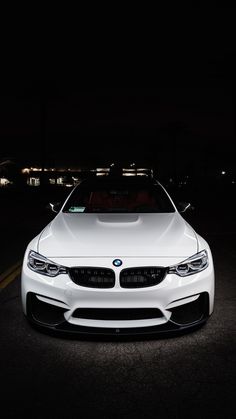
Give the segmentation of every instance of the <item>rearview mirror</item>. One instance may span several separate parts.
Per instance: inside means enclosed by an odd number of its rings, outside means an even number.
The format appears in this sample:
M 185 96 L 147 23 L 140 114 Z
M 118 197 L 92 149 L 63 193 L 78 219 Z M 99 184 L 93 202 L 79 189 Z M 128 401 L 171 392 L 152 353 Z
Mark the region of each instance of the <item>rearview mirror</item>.
M 181 213 L 183 213 L 190 209 L 193 210 L 194 210 L 194 207 L 190 204 L 192 203 L 182 202 L 178 202 L 176 206 L 177 206 L 178 211 Z
M 52 202 L 54 203 L 49 203 L 47 206 L 47 208 L 51 210 L 52 212 L 57 213 L 60 211 L 62 205 L 61 202 Z

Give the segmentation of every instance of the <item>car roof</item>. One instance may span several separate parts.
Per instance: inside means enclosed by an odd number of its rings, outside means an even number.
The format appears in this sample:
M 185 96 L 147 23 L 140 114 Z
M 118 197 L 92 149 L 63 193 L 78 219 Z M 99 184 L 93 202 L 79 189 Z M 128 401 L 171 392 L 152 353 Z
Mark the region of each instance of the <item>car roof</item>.
M 141 176 L 95 176 L 97 177 L 88 178 L 82 181 L 79 186 L 88 187 L 110 187 L 114 186 L 119 187 L 117 186 L 127 187 L 132 186 L 143 187 L 147 187 L 155 185 L 159 185 L 159 182 L 155 179 L 151 177 Z

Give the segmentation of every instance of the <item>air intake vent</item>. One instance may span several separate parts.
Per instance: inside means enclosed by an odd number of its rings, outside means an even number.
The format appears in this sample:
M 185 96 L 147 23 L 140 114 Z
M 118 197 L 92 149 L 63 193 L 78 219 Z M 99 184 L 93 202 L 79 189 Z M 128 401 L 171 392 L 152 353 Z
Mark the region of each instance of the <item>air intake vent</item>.
M 73 312 L 73 317 L 85 319 L 104 320 L 135 320 L 150 319 L 163 317 L 162 313 L 159 309 L 153 308 L 135 308 L 121 309 L 119 308 L 115 309 L 105 308 L 107 309 L 84 308 L 78 308 Z

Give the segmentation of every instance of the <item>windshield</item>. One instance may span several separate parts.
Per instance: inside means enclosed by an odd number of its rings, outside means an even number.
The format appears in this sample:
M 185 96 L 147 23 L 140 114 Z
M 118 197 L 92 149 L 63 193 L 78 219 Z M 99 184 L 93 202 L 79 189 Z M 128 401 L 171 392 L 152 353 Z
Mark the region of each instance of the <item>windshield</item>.
M 168 196 L 160 185 L 143 185 L 129 184 L 127 181 L 127 184 L 123 183 L 117 184 L 99 185 L 80 185 L 73 191 L 62 212 L 77 213 L 158 213 L 163 213 L 174 212 L 175 210 Z

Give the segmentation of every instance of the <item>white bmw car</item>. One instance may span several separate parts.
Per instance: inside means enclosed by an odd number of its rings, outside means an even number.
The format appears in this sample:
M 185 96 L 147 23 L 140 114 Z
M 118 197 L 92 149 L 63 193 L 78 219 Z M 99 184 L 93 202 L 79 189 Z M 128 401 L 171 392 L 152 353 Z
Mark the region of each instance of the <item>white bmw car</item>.
M 32 323 L 53 330 L 82 333 L 123 334 L 181 331 L 204 323 L 213 312 L 214 298 L 214 269 L 211 251 L 206 241 L 193 230 L 180 214 L 171 198 L 161 184 L 153 179 L 140 176 L 119 178 L 108 176 L 88 179 L 75 187 L 50 224 L 36 237 L 29 244 L 25 253 L 22 272 L 22 301 L 24 313 Z

